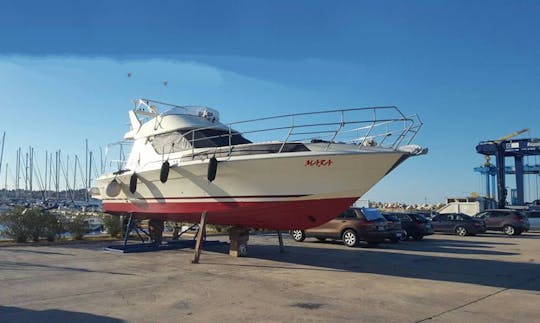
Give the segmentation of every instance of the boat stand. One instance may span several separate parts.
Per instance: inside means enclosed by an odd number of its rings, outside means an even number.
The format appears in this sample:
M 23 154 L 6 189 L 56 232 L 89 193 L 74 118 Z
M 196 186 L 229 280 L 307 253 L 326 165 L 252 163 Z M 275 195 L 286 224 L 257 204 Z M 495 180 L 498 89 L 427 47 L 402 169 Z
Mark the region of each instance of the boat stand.
M 138 220 L 134 218 L 133 214 L 130 214 L 127 222 L 123 243 L 122 245 L 113 245 L 105 247 L 104 250 L 109 252 L 128 253 L 153 252 L 158 251 L 179 249 L 188 248 L 194 248 L 195 252 L 195 258 L 192 263 L 198 263 L 200 256 L 203 241 L 207 245 L 217 246 L 227 244 L 218 240 L 210 241 L 206 241 L 206 211 L 201 216 L 201 224 L 194 224 L 189 228 L 178 233 L 178 237 L 190 230 L 197 225 L 199 225 L 199 229 L 194 239 L 184 240 L 171 240 L 161 241 L 162 227 L 162 221 L 155 221 L 148 226 L 153 228 L 147 231 L 140 226 Z M 141 243 L 131 244 L 127 244 L 130 234 L 134 231 L 140 239 Z
M 172 240 L 175 241 L 179 240 L 180 237 L 185 233 L 191 231 L 194 227 L 199 225 L 197 222 L 186 229 L 182 231 L 178 230 L 175 226 L 175 228 L 172 235 Z M 197 240 L 196 239 L 199 232 L 198 229 L 195 235 L 194 234 L 193 240 Z
M 248 252 L 249 229 L 242 227 L 232 227 L 229 231 L 230 244 L 229 255 L 235 257 L 243 257 L 247 256 Z
M 206 236 L 206 221 L 207 213 L 205 210 L 201 215 L 201 221 L 200 219 L 199 229 L 196 236 L 196 243 L 194 251 L 194 258 L 192 262 L 194 264 L 198 264 L 201 252 L 203 240 Z
M 282 232 L 278 230 L 277 233 L 278 234 L 279 246 L 280 253 L 284 253 L 285 251 L 283 241 Z
M 143 244 L 148 243 L 147 240 L 145 240 L 141 234 L 142 233 L 147 236 L 149 241 L 151 241 L 151 237 L 150 233 L 145 230 L 140 226 L 139 221 L 133 218 L 133 214 L 131 213 L 130 212 L 128 222 L 126 226 L 123 242 L 123 246 L 125 247 L 127 246 L 127 242 L 131 233 L 135 232 Z

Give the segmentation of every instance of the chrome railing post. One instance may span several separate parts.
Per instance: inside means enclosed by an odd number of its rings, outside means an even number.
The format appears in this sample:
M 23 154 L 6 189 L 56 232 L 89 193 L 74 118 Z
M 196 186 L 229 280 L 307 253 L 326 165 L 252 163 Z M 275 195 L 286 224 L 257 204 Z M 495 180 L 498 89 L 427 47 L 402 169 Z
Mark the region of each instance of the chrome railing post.
M 293 131 L 295 126 L 294 125 L 294 115 L 291 115 L 291 125 L 289 129 L 288 133 L 279 150 L 278 153 L 281 153 L 285 145 L 289 139 Z
M 330 140 L 325 150 L 328 151 L 335 139 L 343 128 L 345 124 L 344 114 L 344 110 L 341 110 L 340 113 L 340 123 L 337 130 L 334 133 L 334 134 Z
M 403 140 L 414 124 L 414 122 L 413 120 L 409 120 L 410 122 L 409 126 L 403 129 L 400 136 L 397 138 L 395 143 L 394 144 L 394 149 L 397 149 Z
M 232 153 L 232 132 L 230 124 L 228 127 L 229 133 L 229 147 L 228 156 L 230 157 Z
M 194 145 L 195 137 L 194 139 L 195 135 L 195 130 L 192 130 L 192 138 L 191 142 L 192 150 L 192 159 L 194 159 Z

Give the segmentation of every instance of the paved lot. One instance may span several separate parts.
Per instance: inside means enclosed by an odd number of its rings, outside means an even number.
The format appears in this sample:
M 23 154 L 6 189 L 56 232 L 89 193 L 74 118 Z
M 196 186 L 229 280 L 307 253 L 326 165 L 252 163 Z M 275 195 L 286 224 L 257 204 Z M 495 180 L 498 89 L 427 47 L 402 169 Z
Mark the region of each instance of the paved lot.
M 105 243 L 86 243 L 65 245 L 0 247 L 0 322 L 178 322 L 183 321 L 224 322 L 419 322 L 427 320 L 434 322 L 540 322 L 540 233 L 529 233 L 519 237 L 508 237 L 498 234 L 462 238 L 449 235 L 434 235 L 422 241 L 383 245 L 379 248 L 347 248 L 337 243 L 322 243 L 314 240 L 298 243 L 286 238 L 287 253 L 278 253 L 277 236 L 250 236 L 250 258 L 232 258 L 227 255 L 227 246 L 212 246 L 205 250 L 198 265 L 191 264 L 192 250 L 187 249 L 164 251 L 156 253 L 118 254 L 101 251 Z

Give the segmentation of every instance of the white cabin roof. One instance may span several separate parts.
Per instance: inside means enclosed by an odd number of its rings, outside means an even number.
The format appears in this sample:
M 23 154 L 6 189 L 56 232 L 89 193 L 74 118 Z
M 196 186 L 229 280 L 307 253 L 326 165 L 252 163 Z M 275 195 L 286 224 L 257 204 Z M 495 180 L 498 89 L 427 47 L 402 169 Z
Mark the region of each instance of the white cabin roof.
M 124 139 L 135 139 L 162 134 L 184 129 L 188 130 L 193 129 L 210 128 L 224 130 L 228 130 L 228 127 L 219 122 L 219 112 L 211 108 L 199 106 L 172 106 L 168 109 L 160 113 L 156 105 L 149 105 L 155 101 L 152 101 L 140 99 L 135 101 L 136 108 L 129 112 L 131 124 L 131 129 L 124 135 Z

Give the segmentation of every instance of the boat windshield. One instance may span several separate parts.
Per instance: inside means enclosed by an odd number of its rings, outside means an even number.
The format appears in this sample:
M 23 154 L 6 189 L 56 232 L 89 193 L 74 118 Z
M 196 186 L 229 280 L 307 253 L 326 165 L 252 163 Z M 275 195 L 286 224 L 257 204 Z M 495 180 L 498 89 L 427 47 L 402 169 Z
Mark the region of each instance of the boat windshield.
M 196 148 L 219 147 L 234 145 L 247 144 L 252 142 L 245 138 L 240 134 L 236 132 L 229 133 L 227 130 L 213 129 L 204 129 L 200 130 L 181 130 L 154 136 L 151 140 L 153 148 L 160 154 L 179 152 L 189 149 Z
M 215 147 L 220 147 L 232 145 L 247 144 L 251 142 L 236 132 L 229 133 L 229 132 L 225 130 L 213 129 L 202 129 L 204 130 L 186 131 L 182 131 L 183 136 L 189 141 L 194 148 Z

